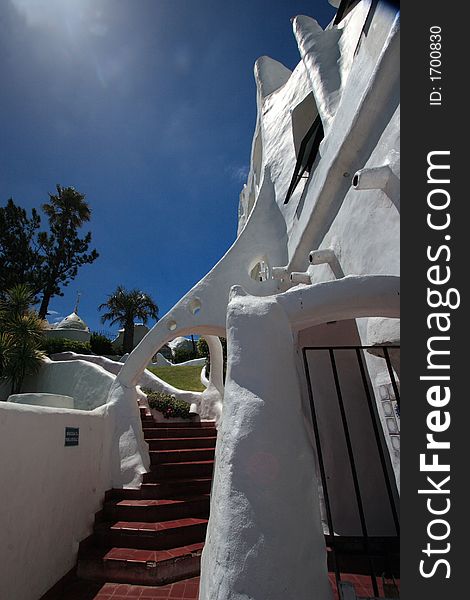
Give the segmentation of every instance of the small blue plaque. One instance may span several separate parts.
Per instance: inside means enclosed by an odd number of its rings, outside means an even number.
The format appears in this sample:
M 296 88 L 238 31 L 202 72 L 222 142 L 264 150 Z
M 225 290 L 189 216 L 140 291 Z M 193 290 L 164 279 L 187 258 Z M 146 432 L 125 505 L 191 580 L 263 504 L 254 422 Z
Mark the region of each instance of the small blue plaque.
M 65 430 L 65 446 L 78 446 L 79 444 L 79 428 L 70 427 L 66 427 Z

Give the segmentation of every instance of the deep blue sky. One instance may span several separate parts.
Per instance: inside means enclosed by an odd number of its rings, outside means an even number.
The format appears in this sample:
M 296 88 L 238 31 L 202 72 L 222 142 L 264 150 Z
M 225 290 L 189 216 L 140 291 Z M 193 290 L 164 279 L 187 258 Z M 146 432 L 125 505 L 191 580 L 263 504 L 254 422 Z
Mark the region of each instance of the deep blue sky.
M 0 133 L 0 202 L 3 206 L 10 196 L 23 207 L 41 206 L 57 183 L 85 192 L 92 211 L 91 232 L 100 257 L 93 265 L 84 266 L 62 297 L 53 298 L 49 308 L 55 312 L 51 320 L 71 313 L 78 289 L 82 292 L 79 312 L 92 329 L 111 329 L 100 323 L 97 307 L 120 284 L 141 289 L 152 295 L 160 307 L 161 316 L 216 263 L 236 237 L 238 196 L 247 175 L 256 110 L 253 64 L 260 55 L 269 55 L 292 69 L 300 59 L 289 19 L 299 13 L 314 16 L 324 27 L 335 13 L 326 0 L 4 0 L 0 4 Z

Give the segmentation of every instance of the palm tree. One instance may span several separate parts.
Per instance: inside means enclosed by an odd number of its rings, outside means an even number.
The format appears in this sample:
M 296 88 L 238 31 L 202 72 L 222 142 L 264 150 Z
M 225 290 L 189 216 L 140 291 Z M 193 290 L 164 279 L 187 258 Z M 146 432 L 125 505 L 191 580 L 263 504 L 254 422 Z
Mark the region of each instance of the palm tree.
M 123 349 L 125 353 L 133 351 L 134 329 L 134 323 L 135 319 L 140 319 L 145 325 L 150 317 L 158 321 L 158 307 L 151 297 L 137 289 L 127 291 L 123 286 L 119 285 L 113 294 L 109 295 L 107 301 L 99 306 L 99 310 L 108 310 L 101 317 L 102 324 L 109 320 L 111 325 L 119 324 L 124 327 L 123 345 Z
M 44 326 L 44 322 L 30 306 L 33 300 L 33 295 L 28 285 L 20 284 L 8 290 L 5 295 L 5 299 L 0 303 L 0 378 L 11 382 L 11 394 L 20 393 L 24 378 L 37 372 L 41 365 L 44 355 L 40 348 Z

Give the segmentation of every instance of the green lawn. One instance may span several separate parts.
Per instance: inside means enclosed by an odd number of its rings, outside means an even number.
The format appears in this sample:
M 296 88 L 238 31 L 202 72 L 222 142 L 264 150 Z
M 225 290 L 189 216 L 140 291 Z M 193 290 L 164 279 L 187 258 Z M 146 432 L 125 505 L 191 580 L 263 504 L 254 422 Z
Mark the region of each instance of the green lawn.
M 161 379 L 179 389 L 194 391 L 202 391 L 205 389 L 200 380 L 200 374 L 203 366 L 182 366 L 180 367 L 152 367 L 148 369 Z

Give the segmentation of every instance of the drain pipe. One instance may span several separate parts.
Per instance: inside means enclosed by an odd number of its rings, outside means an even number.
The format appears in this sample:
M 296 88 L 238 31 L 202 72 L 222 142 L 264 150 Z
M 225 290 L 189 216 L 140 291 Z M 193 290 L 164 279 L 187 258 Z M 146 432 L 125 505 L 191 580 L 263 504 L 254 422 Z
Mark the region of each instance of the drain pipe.
M 290 275 L 290 279 L 293 284 L 304 284 L 311 285 L 312 283 L 311 277 L 309 273 L 307 272 L 292 272 Z
M 329 248 L 324 249 L 314 250 L 309 253 L 309 260 L 311 265 L 315 265 L 328 264 L 330 267 L 336 279 L 342 279 L 345 275 L 336 255 L 333 249 Z
M 290 273 L 287 266 L 280 267 L 273 267 L 271 270 L 271 275 L 274 280 L 288 281 L 291 285 L 295 285 L 300 283 L 309 285 L 312 283 L 311 278 L 308 272 L 294 272 Z
M 393 174 L 393 172 L 388 164 L 382 166 L 362 169 L 356 172 L 352 181 L 352 187 L 357 190 L 379 190 L 386 191 L 387 186 Z
M 287 266 L 283 266 L 281 267 L 272 267 L 271 272 L 272 278 L 276 280 L 284 280 L 289 278 L 289 272 Z

